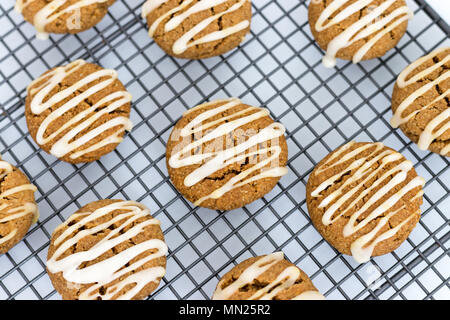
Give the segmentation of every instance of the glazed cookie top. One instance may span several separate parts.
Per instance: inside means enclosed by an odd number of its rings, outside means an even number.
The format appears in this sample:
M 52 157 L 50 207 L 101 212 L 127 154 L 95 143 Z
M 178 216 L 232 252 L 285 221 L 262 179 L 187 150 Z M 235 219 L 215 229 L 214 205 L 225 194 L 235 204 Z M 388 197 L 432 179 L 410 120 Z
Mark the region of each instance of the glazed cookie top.
M 169 54 L 183 58 L 197 59 L 209 57 L 221 54 L 238 45 L 249 31 L 251 16 L 251 7 L 250 0 L 185 0 L 181 1 L 175 0 L 147 0 L 144 4 L 142 10 L 142 16 L 147 19 L 149 26 L 149 34 Z
M 422 201 L 424 179 L 416 175 L 412 162 L 407 160 L 399 153 L 379 142 L 375 143 L 360 143 L 352 141 L 342 146 L 323 159 L 315 168 L 309 178 L 307 185 L 307 199 L 309 212 L 315 226 L 324 237 L 328 241 L 341 252 L 348 254 L 352 254 L 356 261 L 361 263 L 369 260 L 372 255 L 380 255 L 394 250 L 406 237 L 415 225 L 420 217 L 420 205 Z M 392 241 L 392 246 L 389 242 L 383 246 L 383 241 Z
M 27 89 L 26 107 L 25 111 L 28 127 L 32 136 L 38 145 L 46 151 L 64 161 L 74 163 L 95 161 L 105 154 L 113 150 L 123 139 L 124 131 L 133 128 L 129 117 L 131 96 L 117 78 L 117 71 L 109 69 L 104 69 L 94 64 L 88 63 L 82 60 L 76 60 L 70 64 L 52 69 L 31 83 Z
M 422 150 L 430 150 L 445 156 L 450 156 L 450 103 L 449 99 L 450 91 L 450 47 L 445 47 L 437 49 L 429 54 L 415 61 L 400 73 L 396 82 L 393 93 L 392 102 L 393 116 L 391 120 L 391 125 L 395 128 L 400 127 L 418 146 Z
M 23 14 L 24 18 L 35 26 L 37 33 L 37 39 L 48 39 L 48 32 L 53 33 L 76 33 L 90 28 L 99 22 L 107 12 L 107 8 L 114 3 L 115 0 L 25 0 L 16 0 L 15 10 Z
M 313 35 L 322 49 L 327 50 L 322 63 L 327 67 L 334 67 L 336 63 L 336 57 L 351 60 L 356 63 L 364 59 L 369 59 L 384 55 L 386 51 L 394 47 L 406 30 L 407 20 L 413 18 L 413 13 L 406 5 L 405 0 L 312 0 L 309 9 L 309 21 Z
M 225 274 L 218 284 L 213 296 L 213 300 L 324 300 L 324 296 L 319 293 L 305 273 L 293 264 L 284 259 L 284 252 L 276 252 L 271 254 L 248 259 L 235 266 L 232 270 Z
M 35 202 L 33 193 L 37 190 L 35 186 L 31 184 L 26 176 L 16 168 L 7 162 L 2 160 L 0 156 L 0 254 L 7 251 L 21 240 L 28 230 L 31 224 L 37 221 L 39 213 Z
M 261 197 L 274 187 L 280 176 L 287 174 L 287 145 L 284 137 L 285 129 L 282 124 L 274 122 L 270 117 L 268 109 L 244 105 L 237 97 L 224 100 L 218 100 L 203 104 L 189 110 L 176 125 L 169 139 L 166 157 L 170 177 L 175 186 L 182 194 L 196 205 L 221 210 L 229 210 L 243 206 Z
M 64 299 L 99 299 L 103 300 L 122 299 L 126 300 L 143 298 L 156 288 L 165 271 L 167 249 L 160 226 L 160 222 L 152 217 L 146 207 L 134 201 L 110 200 L 101 200 L 89 204 L 79 210 L 69 218 L 53 232 L 48 255 L 47 268 L 53 283 Z

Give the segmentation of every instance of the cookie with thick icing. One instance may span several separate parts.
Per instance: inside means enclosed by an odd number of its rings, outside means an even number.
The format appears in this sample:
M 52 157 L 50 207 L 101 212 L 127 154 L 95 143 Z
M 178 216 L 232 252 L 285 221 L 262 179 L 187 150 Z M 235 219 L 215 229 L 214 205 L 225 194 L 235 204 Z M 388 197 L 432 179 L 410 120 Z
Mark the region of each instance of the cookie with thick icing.
M 218 284 L 212 298 L 215 300 L 321 300 L 325 299 L 323 295 L 319 293 L 307 275 L 300 269 L 289 261 L 285 260 L 283 252 L 277 252 L 267 255 L 250 258 L 240 263 L 224 275 Z
M 22 13 L 24 19 L 35 26 L 38 39 L 47 39 L 49 33 L 63 34 L 68 33 L 72 34 L 81 32 L 91 28 L 101 21 L 106 14 L 109 6 L 113 4 L 115 0 L 16 0 L 16 4 L 15 8 L 17 12 Z
M 450 47 L 443 47 L 436 50 L 414 62 L 402 71 L 398 77 L 393 90 L 392 99 L 392 106 L 393 116 L 391 120 L 391 125 L 395 128 L 399 127 L 405 134 L 423 150 L 429 150 L 444 156 L 450 157 Z
M 273 122 L 267 109 L 247 105 L 236 98 L 217 100 L 197 106 L 187 111 L 174 127 L 167 144 L 166 160 L 170 179 L 179 192 L 196 205 L 217 210 L 230 210 L 241 207 L 260 198 L 273 189 L 281 176 L 287 173 L 286 163 L 288 154 L 286 141 L 284 136 L 285 130 L 282 124 Z
M 5 253 L 19 242 L 25 236 L 31 225 L 37 221 L 38 217 L 38 209 L 35 202 L 34 193 L 37 189 L 20 170 L 7 162 L 2 160 L 0 156 L 0 254 Z
M 149 34 L 166 53 L 174 57 L 192 59 L 202 59 L 220 55 L 238 46 L 244 39 L 246 34 L 250 31 L 251 11 L 251 0 L 246 0 L 148 0 L 143 4 L 142 15 L 147 21 L 149 28 Z
M 88 204 L 71 216 L 53 232 L 48 253 L 47 264 L 47 271 L 54 287 L 62 296 L 66 300 L 137 300 L 145 298 L 158 287 L 159 283 L 165 272 L 167 248 L 160 226 L 160 222 L 152 217 L 148 209 L 143 205 L 133 201 L 113 200 L 100 200 Z
M 314 225 L 321 235 L 335 248 L 342 253 L 353 256 L 356 261 L 362 263 L 368 261 L 371 257 L 386 254 L 396 249 L 409 235 L 416 225 L 420 218 L 420 206 L 422 202 L 424 179 L 418 176 L 411 162 L 398 152 L 380 143 L 365 143 L 352 141 L 340 147 L 324 158 L 315 168 L 309 177 L 306 190 L 306 198 L 309 214 Z
M 387 51 L 395 47 L 406 31 L 408 22 L 413 16 L 412 12 L 406 5 L 405 0 L 312 0 L 309 6 L 309 22 L 312 33 L 318 45 L 326 51 L 323 61 L 325 67 L 334 67 L 336 63 L 336 58 L 350 60 L 354 63 L 383 56 Z
M 131 130 L 132 124 L 129 118 L 131 96 L 120 82 L 116 70 L 104 69 L 97 65 L 81 60 L 77 60 L 64 66 L 51 69 L 35 80 L 28 86 L 25 110 L 26 120 L 31 136 L 42 149 L 63 161 L 74 163 L 91 162 L 114 150 L 123 139 L 124 132 Z

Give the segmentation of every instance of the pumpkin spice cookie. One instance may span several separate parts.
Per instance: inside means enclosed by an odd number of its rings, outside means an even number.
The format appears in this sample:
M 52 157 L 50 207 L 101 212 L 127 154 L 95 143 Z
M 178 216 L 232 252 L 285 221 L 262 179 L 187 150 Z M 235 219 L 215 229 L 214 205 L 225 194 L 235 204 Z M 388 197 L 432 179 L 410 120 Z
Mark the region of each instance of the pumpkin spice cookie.
M 108 7 L 112 5 L 115 0 L 17 0 L 15 10 L 23 15 L 24 19 L 34 25 L 36 29 L 38 39 L 47 39 L 49 33 L 63 34 L 70 33 L 72 34 L 81 32 L 91 28 L 101 21 L 108 11 Z
M 404 134 L 417 144 L 420 150 L 429 150 L 444 156 L 450 156 L 450 47 L 445 47 L 436 50 L 414 62 L 401 72 L 397 80 L 393 90 L 392 101 L 392 106 L 393 116 L 391 120 L 391 125 L 395 128 L 400 127 Z
M 64 161 L 71 163 L 91 162 L 114 150 L 123 139 L 124 132 L 131 130 L 132 124 L 129 118 L 131 97 L 117 77 L 117 72 L 109 69 L 104 69 L 97 65 L 77 60 L 67 65 L 51 69 L 35 80 L 28 86 L 25 110 L 26 120 L 31 136 L 40 147 L 47 152 Z
M 146 207 L 134 201 L 112 200 L 99 200 L 91 203 L 83 207 L 70 217 L 53 232 L 48 253 L 47 264 L 47 271 L 54 287 L 62 296 L 66 300 L 139 300 L 145 298 L 158 287 L 159 283 L 165 272 L 167 248 L 160 226 L 160 222 L 152 217 Z
M 246 34 L 250 32 L 251 10 L 251 0 L 148 0 L 143 4 L 142 15 L 149 25 L 149 34 L 162 49 L 169 55 L 180 58 L 193 59 L 202 59 L 220 55 L 238 46 L 244 39 Z
M 383 56 L 387 51 L 395 47 L 406 31 L 408 22 L 413 16 L 412 12 L 406 5 L 405 0 L 311 0 L 308 14 L 311 31 L 317 43 L 326 53 L 323 59 L 324 66 L 330 68 L 336 65 L 336 57 L 341 59 L 350 60 L 354 63 Z
M 282 124 L 273 122 L 267 109 L 246 105 L 236 98 L 214 101 L 200 105 L 187 111 L 175 126 L 171 134 L 167 145 L 166 160 L 170 179 L 179 192 L 190 201 L 199 206 L 217 210 L 230 210 L 242 207 L 260 198 L 273 189 L 281 176 L 287 173 L 287 144 L 284 136 L 285 130 Z
M 5 253 L 19 242 L 25 236 L 31 225 L 37 221 L 38 217 L 38 209 L 34 197 L 34 192 L 37 190 L 35 186 L 31 184 L 27 177 L 18 169 L 5 161 L 2 161 L 0 156 L 0 254 Z
M 213 300 L 321 300 L 325 299 L 323 295 L 319 293 L 305 273 L 300 269 L 289 261 L 285 260 L 283 252 L 276 252 L 271 254 L 267 255 L 250 258 L 240 263 L 223 276 L 217 286 L 213 296 Z
M 343 254 L 352 255 L 357 262 L 361 263 L 369 261 L 371 257 L 386 254 L 396 249 L 408 236 L 420 219 L 420 206 L 422 202 L 424 179 L 418 176 L 411 162 L 405 159 L 401 154 L 379 142 L 375 143 L 365 143 L 352 141 L 342 146 L 320 161 L 311 174 L 307 184 L 307 206 L 312 222 L 321 235 L 334 247 Z

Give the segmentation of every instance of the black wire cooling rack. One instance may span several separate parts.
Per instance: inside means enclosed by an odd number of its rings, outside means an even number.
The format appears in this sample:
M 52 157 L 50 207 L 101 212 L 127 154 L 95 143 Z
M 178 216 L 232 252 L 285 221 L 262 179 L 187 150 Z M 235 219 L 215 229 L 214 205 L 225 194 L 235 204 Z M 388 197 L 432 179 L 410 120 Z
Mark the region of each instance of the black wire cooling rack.
M 16 164 L 38 186 L 37 199 L 41 214 L 37 225 L 32 226 L 25 239 L 7 254 L 0 256 L 0 299 L 59 299 L 44 269 L 50 236 L 53 229 L 80 207 L 91 201 L 106 198 L 132 199 L 146 204 L 161 222 L 169 248 L 166 276 L 150 299 L 209 299 L 220 277 L 237 263 L 248 257 L 280 250 L 311 277 L 317 288 L 330 299 L 450 299 L 450 266 L 449 244 L 450 234 L 449 159 L 418 150 L 401 132 L 390 127 L 390 96 L 396 76 L 406 65 L 435 48 L 449 44 L 450 27 L 421 0 L 407 2 L 416 14 L 400 44 L 381 58 L 356 65 L 341 60 L 335 69 L 325 69 L 320 62 L 322 53 L 312 39 L 307 20 L 308 1 L 288 0 L 253 0 L 252 32 L 240 47 L 223 56 L 201 61 L 178 60 L 165 55 L 148 36 L 146 23 L 140 17 L 142 0 L 116 1 L 103 21 L 94 28 L 78 35 L 51 36 L 49 41 L 35 40 L 33 27 L 13 10 L 14 0 L 3 0 L 0 5 L 0 149 L 4 159 Z M 268 195 L 244 208 L 228 212 L 217 212 L 195 207 L 178 194 L 168 179 L 165 163 L 165 144 L 173 125 L 185 110 L 205 101 L 237 95 L 248 104 L 269 107 L 274 118 L 286 125 L 289 151 L 289 172 Z M 422 219 L 407 241 L 393 253 L 375 258 L 363 265 L 356 264 L 350 257 L 339 254 L 324 241 L 311 225 L 305 205 L 305 187 L 308 175 L 319 160 L 336 147 L 350 140 L 381 141 L 403 153 L 426 180 Z M 134 96 L 132 116 L 134 128 L 117 150 L 93 164 L 71 165 L 59 161 L 39 149 L 28 134 L 24 116 L 25 87 L 45 70 L 81 58 L 118 70 L 119 77 Z

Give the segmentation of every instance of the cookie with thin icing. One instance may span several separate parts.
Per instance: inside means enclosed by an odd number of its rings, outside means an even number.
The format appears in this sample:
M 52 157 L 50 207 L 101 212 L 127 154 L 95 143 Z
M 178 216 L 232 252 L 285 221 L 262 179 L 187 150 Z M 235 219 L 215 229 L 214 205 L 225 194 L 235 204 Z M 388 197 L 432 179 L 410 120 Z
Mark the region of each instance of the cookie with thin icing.
M 142 7 L 142 17 L 147 20 L 149 28 L 149 36 L 168 54 L 177 58 L 196 59 L 202 59 L 220 55 L 238 46 L 244 39 L 246 35 L 250 31 L 251 11 L 251 0 L 245 0 L 163 0 L 147 0 Z
M 273 189 L 281 176 L 287 173 L 286 163 L 288 154 L 286 141 L 284 136 L 285 130 L 282 124 L 274 122 L 266 108 L 254 107 L 245 104 L 237 98 L 221 99 L 197 106 L 187 111 L 174 127 L 167 144 L 166 161 L 169 175 L 173 184 L 181 194 L 195 205 L 217 210 L 230 210 L 242 207 L 260 198 Z
M 36 222 L 38 218 L 38 209 L 34 197 L 34 193 L 37 189 L 20 170 L 0 158 L 0 254 L 5 253 L 22 240 L 32 224 Z
M 217 286 L 212 298 L 215 300 L 320 300 L 326 299 L 318 291 L 309 278 L 301 269 L 285 259 L 282 252 L 276 252 L 271 254 L 250 258 L 240 263 L 233 268 L 222 277 Z
M 112 5 L 115 0 L 90 0 L 86 1 L 82 0 L 16 0 L 15 10 L 23 15 L 25 20 L 34 25 L 39 39 L 47 39 L 49 33 L 64 34 L 68 33 L 73 34 L 81 32 L 91 28 L 101 21 L 108 11 L 108 7 Z
M 131 96 L 119 80 L 116 70 L 105 69 L 95 64 L 89 63 L 83 60 L 77 60 L 69 64 L 51 69 L 35 80 L 28 86 L 25 107 L 25 115 L 28 128 L 33 139 L 43 150 L 66 162 L 73 163 L 91 162 L 114 150 L 123 139 L 124 133 L 131 130 L 132 124 L 129 118 Z
M 391 120 L 391 125 L 395 128 L 400 127 L 404 134 L 412 140 L 422 150 L 429 150 L 443 156 L 450 157 L 450 47 L 444 47 L 435 50 L 427 55 L 417 60 L 402 71 L 398 77 L 393 90 L 392 99 L 392 106 L 393 116 Z
M 160 226 L 160 222 L 152 217 L 148 209 L 143 205 L 134 201 L 112 200 L 100 200 L 88 204 L 77 211 L 58 227 L 53 232 L 48 253 L 47 264 L 47 271 L 53 285 L 65 300 L 138 300 L 143 299 L 156 289 L 165 272 L 167 248 Z
M 352 141 L 340 147 L 324 158 L 315 168 L 309 177 L 306 189 L 306 198 L 308 210 L 313 224 L 322 236 L 335 248 L 343 254 L 352 255 L 355 260 L 360 263 L 369 261 L 371 257 L 386 254 L 396 249 L 405 241 L 420 219 L 420 206 L 422 202 L 424 179 L 418 176 L 411 161 L 405 159 L 403 155 L 379 142 L 375 143 L 356 142 Z
M 308 14 L 311 31 L 317 43 L 325 53 L 323 64 L 327 67 L 334 67 L 336 63 L 336 58 L 350 60 L 354 63 L 383 56 L 386 52 L 395 47 L 406 31 L 408 22 L 413 16 L 412 12 L 407 6 L 405 0 L 373 0 L 368 2 L 364 0 L 312 0 L 309 6 Z

